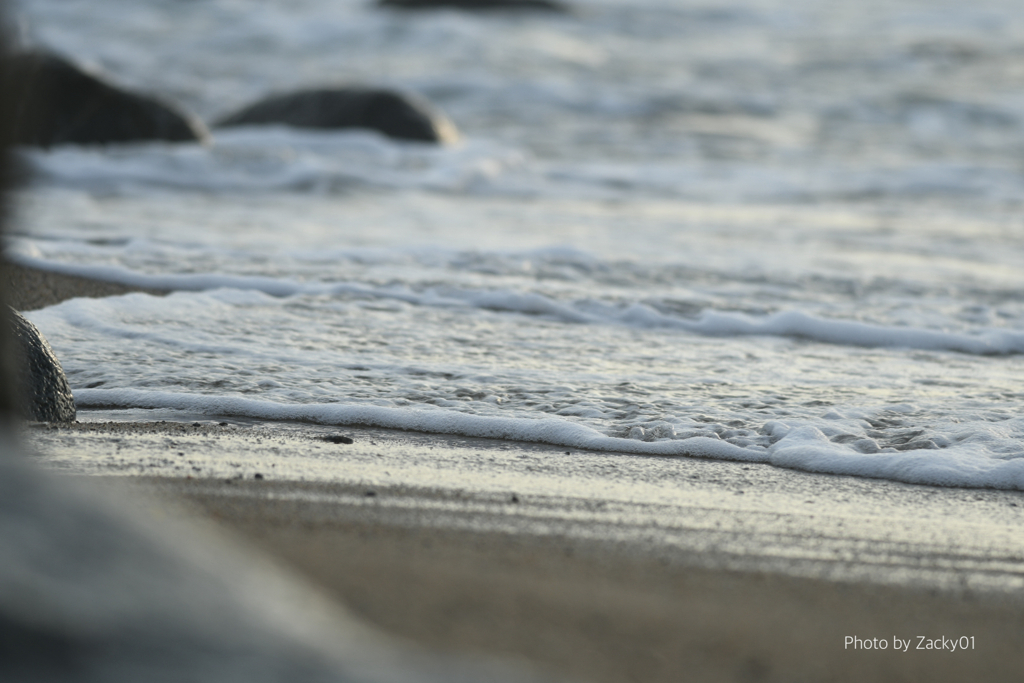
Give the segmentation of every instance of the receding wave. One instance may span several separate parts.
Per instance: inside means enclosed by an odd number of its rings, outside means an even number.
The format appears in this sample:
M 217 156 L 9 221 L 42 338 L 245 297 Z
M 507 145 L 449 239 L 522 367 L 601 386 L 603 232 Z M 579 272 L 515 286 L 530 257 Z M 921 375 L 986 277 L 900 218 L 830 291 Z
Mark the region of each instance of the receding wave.
M 621 305 L 596 305 L 592 302 L 563 302 L 538 293 L 507 290 L 473 290 L 445 287 L 416 290 L 403 286 L 375 286 L 357 282 L 310 282 L 261 276 L 248 276 L 210 273 L 155 275 L 140 273 L 116 266 L 60 263 L 15 253 L 11 259 L 29 266 L 60 273 L 92 278 L 140 288 L 179 291 L 205 291 L 217 289 L 232 289 L 256 291 L 275 297 L 306 295 L 346 295 L 375 299 L 396 300 L 419 306 L 466 307 L 548 317 L 567 323 L 623 325 L 638 328 L 669 328 L 704 336 L 773 336 L 804 339 L 829 344 L 874 348 L 902 348 L 933 351 L 949 351 L 974 355 L 1014 355 L 1024 353 L 1024 331 L 1012 329 L 981 329 L 971 332 L 958 332 L 874 324 L 866 322 L 818 317 L 798 310 L 783 311 L 761 316 L 740 313 L 705 310 L 690 318 L 668 315 L 640 302 Z
M 537 443 L 584 450 L 653 456 L 706 458 L 765 463 L 797 470 L 890 479 L 907 483 L 1024 490 L 1024 459 L 995 459 L 982 448 L 968 444 L 937 451 L 933 449 L 864 454 L 848 446 L 833 443 L 813 425 L 768 424 L 779 440 L 767 448 L 756 446 L 742 447 L 709 437 L 669 438 L 651 441 L 612 437 L 567 419 L 480 416 L 441 408 L 405 408 L 344 404 L 285 404 L 234 396 L 213 396 L 122 388 L 118 389 L 80 389 L 75 392 L 79 408 L 118 408 L 174 409 L 211 415 L 310 422 L 320 424 L 379 427 L 445 435 L 488 438 Z

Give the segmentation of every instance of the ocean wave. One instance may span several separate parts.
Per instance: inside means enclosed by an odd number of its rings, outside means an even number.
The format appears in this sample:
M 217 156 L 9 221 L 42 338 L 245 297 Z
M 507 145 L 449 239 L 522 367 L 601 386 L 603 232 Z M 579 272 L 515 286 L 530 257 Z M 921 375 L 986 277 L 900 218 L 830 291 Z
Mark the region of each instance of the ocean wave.
M 212 192 L 314 191 L 344 191 L 357 187 L 454 191 L 471 189 L 523 164 L 526 157 L 520 151 L 484 141 L 472 141 L 449 148 L 439 148 L 421 143 L 397 142 L 371 131 L 311 131 L 274 125 L 219 129 L 209 144 L 153 144 L 114 145 L 103 148 L 69 146 L 46 151 L 24 149 L 20 153 L 39 184 L 99 191 L 129 191 L 147 188 Z
M 418 306 L 463 307 L 546 317 L 565 323 L 626 326 L 641 329 L 674 329 L 692 334 L 717 337 L 770 336 L 793 338 L 836 345 L 872 348 L 899 348 L 929 351 L 946 351 L 985 356 L 1015 355 L 1024 353 L 1024 330 L 983 328 L 970 333 L 876 324 L 861 321 L 825 318 L 797 310 L 787 310 L 761 315 L 711 310 L 703 310 L 688 318 L 665 314 L 642 302 L 611 305 L 592 301 L 560 301 L 540 293 L 505 289 L 475 290 L 447 286 L 416 290 L 403 285 L 377 286 L 359 282 L 309 282 L 271 277 L 207 273 L 154 275 L 135 272 L 118 266 L 61 263 L 13 252 L 12 260 L 35 268 L 122 284 L 137 288 L 176 291 L 209 291 L 223 289 L 260 292 L 274 297 L 313 296 L 345 296 L 398 301 Z
M 958 161 L 875 165 L 818 158 L 796 165 L 780 160 L 758 159 L 756 163 L 707 159 L 637 160 L 611 157 L 577 160 L 540 157 L 525 148 L 477 137 L 447 148 L 390 140 L 370 130 L 317 131 L 275 126 L 252 126 L 217 131 L 209 144 L 166 144 L 114 145 L 104 148 L 67 146 L 48 150 L 21 150 L 22 157 L 39 185 L 104 193 L 154 191 L 247 194 L 269 192 L 338 194 L 363 190 L 414 191 L 479 196 L 616 200 L 638 196 L 719 201 L 802 203 L 821 201 L 860 201 L 884 198 L 971 198 L 1014 202 L 1021 194 L 1022 178 L 1017 169 Z

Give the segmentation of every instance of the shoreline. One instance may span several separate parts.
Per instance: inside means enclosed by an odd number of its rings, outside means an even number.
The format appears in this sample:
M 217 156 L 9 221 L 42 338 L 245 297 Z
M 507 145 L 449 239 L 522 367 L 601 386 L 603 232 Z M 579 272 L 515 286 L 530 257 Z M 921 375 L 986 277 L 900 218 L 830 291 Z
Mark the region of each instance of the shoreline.
M 48 307 L 76 297 L 98 298 L 125 294 L 133 292 L 143 292 L 155 295 L 166 295 L 167 291 L 133 287 L 123 284 L 52 272 L 14 263 L 7 259 L 0 259 L 0 275 L 3 279 L 5 302 L 17 311 L 23 312 Z
M 953 489 L 786 470 L 763 464 L 595 453 L 577 454 L 552 446 L 373 429 L 188 416 L 172 411 L 82 411 L 75 425 L 27 425 L 23 437 L 42 468 L 127 491 L 161 515 L 207 519 L 315 583 L 367 621 L 397 636 L 440 651 L 516 658 L 570 679 L 594 681 L 793 681 L 1014 680 L 1024 664 L 1018 636 L 1024 626 L 1024 538 L 1024 491 Z M 29 310 L 79 296 L 112 296 L 140 289 L 4 264 L 14 307 Z M 892 650 L 892 639 L 974 637 L 976 650 Z M 847 637 L 886 641 L 887 650 L 849 649 Z
M 573 457 L 555 448 L 369 429 L 244 422 L 145 422 L 136 421 L 31 427 L 24 434 L 41 466 L 132 491 L 150 504 L 213 521 L 312 580 L 373 625 L 429 648 L 452 652 L 517 658 L 571 679 L 596 681 L 1011 680 L 1024 664 L 1017 637 L 1023 626 L 1024 539 L 1019 539 L 1024 493 L 950 489 L 788 471 L 729 462 L 585 455 L 568 473 Z M 965 651 L 891 651 L 893 637 L 975 637 L 976 649 Z M 845 649 L 847 637 L 887 639 L 888 651 Z M 671 467 L 678 476 L 665 488 L 662 467 Z M 353 443 L 323 440 L 340 434 Z

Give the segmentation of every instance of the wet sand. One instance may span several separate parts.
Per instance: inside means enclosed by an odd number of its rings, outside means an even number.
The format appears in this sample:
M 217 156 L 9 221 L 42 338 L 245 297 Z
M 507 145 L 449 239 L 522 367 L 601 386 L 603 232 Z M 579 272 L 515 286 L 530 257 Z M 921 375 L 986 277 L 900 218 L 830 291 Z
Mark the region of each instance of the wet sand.
M 118 481 L 155 505 L 213 520 L 312 579 L 370 622 L 394 634 L 444 651 L 492 654 L 520 659 L 573 679 L 596 681 L 906 681 L 1016 680 L 1024 661 L 1019 635 L 1024 631 L 1024 493 L 946 489 L 803 473 L 747 464 L 567 453 L 551 447 L 356 428 L 202 420 L 141 422 L 137 415 L 99 412 L 82 415 L 86 422 L 66 427 L 36 426 L 25 434 L 47 468 Z M 958 640 L 973 637 L 973 650 L 916 649 L 937 637 Z M 845 641 L 851 637 L 885 640 L 885 650 L 852 649 Z M 893 651 L 894 636 L 912 644 L 906 652 Z
M 101 297 L 119 295 L 134 291 L 145 291 L 152 294 L 165 294 L 159 290 L 148 290 L 130 287 L 121 284 L 50 272 L 0 260 L 0 276 L 3 280 L 6 303 L 18 311 L 28 311 L 46 307 L 74 297 Z

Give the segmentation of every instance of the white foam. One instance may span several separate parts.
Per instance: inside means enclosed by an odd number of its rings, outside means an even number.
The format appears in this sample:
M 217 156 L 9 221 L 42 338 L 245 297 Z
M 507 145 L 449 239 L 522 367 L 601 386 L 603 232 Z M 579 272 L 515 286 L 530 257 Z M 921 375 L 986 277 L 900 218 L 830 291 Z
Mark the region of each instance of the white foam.
M 638 324 L 654 326 L 670 326 L 696 333 L 720 336 L 745 335 L 768 335 L 800 338 L 834 344 L 868 347 L 894 347 L 925 350 L 941 350 L 983 355 L 1000 355 L 1024 353 L 1024 330 L 984 330 L 971 335 L 934 330 L 893 327 L 846 320 L 831 320 L 814 317 L 799 311 L 785 311 L 762 317 L 712 311 L 703 312 L 695 322 L 671 319 L 638 304 L 624 313 L 624 318 Z
M 707 457 L 752 460 L 757 457 L 727 442 L 707 438 L 697 438 L 680 441 L 645 442 L 605 436 L 585 426 L 559 419 L 525 419 L 488 417 L 440 409 L 399 409 L 366 405 L 320 404 L 287 405 L 230 396 L 209 396 L 146 391 L 131 389 L 84 389 L 76 391 L 76 403 L 83 407 L 167 408 L 205 414 L 280 420 L 288 420 L 337 425 L 361 425 L 432 433 L 541 443 L 587 450 L 651 455 Z
M 909 483 L 964 487 L 979 487 L 1024 490 L 1024 456 L 1007 459 L 993 457 L 993 453 L 979 444 L 963 444 L 947 449 L 927 449 L 880 453 L 858 453 L 847 447 L 831 443 L 821 431 L 811 426 L 802 426 L 790 430 L 783 438 L 771 447 L 768 462 L 774 465 L 807 471 L 889 479 Z
M 557 301 L 538 293 L 503 290 L 482 291 L 460 290 L 450 287 L 415 292 L 403 287 L 375 287 L 357 282 L 307 282 L 267 277 L 214 274 L 149 275 L 114 266 L 97 266 L 61 263 L 15 253 L 12 260 L 31 267 L 148 289 L 186 291 L 205 291 L 219 289 L 251 290 L 277 297 L 304 295 L 344 295 L 397 300 L 421 306 L 467 306 L 482 309 L 546 316 L 572 323 L 624 325 L 639 328 L 670 328 L 707 336 L 780 336 L 848 346 L 949 351 L 979 355 L 1008 355 L 1024 353 L 1024 331 L 1009 329 L 982 329 L 972 333 L 961 333 L 880 325 L 848 320 L 826 319 L 795 310 L 757 316 L 711 310 L 701 312 L 693 321 L 663 314 L 641 303 L 615 307 L 601 306 L 598 312 L 587 301 L 577 305 Z
M 541 443 L 583 450 L 650 456 L 710 458 L 749 462 L 760 462 L 803 471 L 890 479 L 906 483 L 1024 490 L 1024 457 L 1001 460 L 979 446 L 970 444 L 946 450 L 928 449 L 867 454 L 833 443 L 816 427 L 775 425 L 774 430 L 785 435 L 769 448 L 741 447 L 716 439 L 700 437 L 651 441 L 607 436 L 585 426 L 562 419 L 539 418 L 535 419 L 486 417 L 441 409 L 406 409 L 350 404 L 316 404 L 288 405 L 231 396 L 212 396 L 126 389 L 77 389 L 76 401 L 80 407 L 171 409 L 210 415 L 301 421 L 327 425 L 369 426 L 437 434 Z M 1017 428 L 1024 432 L 1024 420 Z

